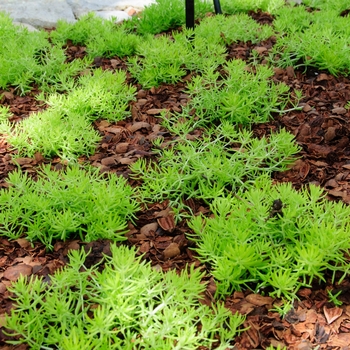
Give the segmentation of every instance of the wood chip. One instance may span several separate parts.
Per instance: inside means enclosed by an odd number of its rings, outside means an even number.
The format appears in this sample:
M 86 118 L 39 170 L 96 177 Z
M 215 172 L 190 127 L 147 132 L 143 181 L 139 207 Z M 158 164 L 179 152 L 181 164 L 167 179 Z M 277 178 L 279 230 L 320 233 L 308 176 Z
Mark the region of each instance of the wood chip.
M 157 219 L 158 224 L 160 225 L 162 229 L 166 231 L 171 232 L 175 229 L 175 223 L 174 216 L 171 214 L 168 215 L 168 216 L 160 218 Z
M 158 227 L 158 223 L 157 222 L 154 222 L 147 224 L 140 228 L 140 234 L 147 236 L 153 231 L 154 232 L 156 231 Z
M 163 251 L 163 255 L 165 259 L 171 258 L 176 256 L 180 254 L 180 250 L 178 244 L 176 243 L 172 243 Z
M 342 107 L 338 107 L 333 109 L 332 108 L 332 113 L 339 115 L 346 114 L 347 112 L 348 111 L 344 108 Z
M 167 111 L 167 109 L 161 109 L 153 108 L 155 109 L 150 109 L 145 112 L 150 115 L 155 115 L 160 114 L 164 111 Z
M 22 165 L 24 165 L 31 164 L 33 161 L 33 159 L 31 158 L 16 158 L 11 161 L 15 164 Z
M 273 300 L 273 298 L 269 297 L 265 297 L 258 294 L 250 294 L 245 297 L 246 301 L 254 305 L 261 306 L 272 304 Z
M 115 148 L 115 152 L 121 154 L 121 153 L 125 153 L 127 152 L 129 147 L 129 143 L 120 143 L 116 144 Z
M 128 128 L 130 132 L 134 133 L 134 132 L 143 128 L 148 129 L 146 130 L 151 130 L 152 128 L 150 124 L 146 122 L 137 122 L 133 124 Z

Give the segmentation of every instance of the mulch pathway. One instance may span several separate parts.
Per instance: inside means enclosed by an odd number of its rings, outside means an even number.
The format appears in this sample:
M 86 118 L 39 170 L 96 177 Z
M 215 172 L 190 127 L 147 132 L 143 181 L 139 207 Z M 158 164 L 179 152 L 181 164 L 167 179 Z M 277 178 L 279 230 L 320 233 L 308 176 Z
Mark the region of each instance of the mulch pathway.
M 304 97 L 301 101 L 302 110 L 289 112 L 281 116 L 276 115 L 271 122 L 253 126 L 254 135 L 261 137 L 281 128 L 285 128 L 295 135 L 296 140 L 302 149 L 294 166 L 287 171 L 273 175 L 275 182 L 291 182 L 295 188 L 312 183 L 322 186 L 328 193 L 328 199 L 350 203 L 350 150 L 349 139 L 350 135 L 349 110 L 344 107 L 350 99 L 350 80 L 342 76 L 335 77 L 324 71 L 309 69 L 302 71 L 290 67 L 286 69 L 275 68 L 274 81 L 285 83 L 293 89 L 301 89 Z M 340 285 L 331 283 L 331 278 L 326 276 L 327 283 L 316 284 L 309 288 L 303 288 L 298 293 L 300 300 L 295 301 L 293 309 L 282 320 L 277 312 L 272 311 L 274 299 L 247 291 L 236 292 L 225 300 L 226 306 L 247 316 L 244 326 L 250 327 L 234 340 L 235 348 L 241 350 L 264 348 L 270 345 L 302 350 L 315 349 L 348 349 L 350 342 L 350 281 L 347 277 Z M 95 127 L 103 137 L 94 155 L 88 159 L 81 158 L 105 172 L 113 172 L 129 179 L 131 185 L 137 186 L 137 181 L 130 178 L 128 165 L 140 158 L 157 159 L 152 151 L 152 140 L 161 134 L 167 142 L 174 137 L 160 125 L 159 115 L 163 110 L 178 111 L 187 103 L 186 79 L 175 85 L 165 85 L 145 91 L 129 75 L 127 80 L 138 88 L 137 99 L 131 103 L 132 117 L 121 122 L 113 123 L 102 120 L 95 122 Z M 172 269 L 182 270 L 187 264 L 194 264 L 205 271 L 207 267 L 199 262 L 192 248 L 194 244 L 186 238 L 186 232 L 191 232 L 185 220 L 176 225 L 169 205 L 166 201 L 145 207 L 138 213 L 135 225 L 130 224 L 126 244 L 137 246 L 139 252 L 155 267 L 165 271 Z M 0 237 L 0 327 L 5 314 L 11 310 L 12 302 L 7 287 L 18 278 L 19 274 L 41 276 L 45 279 L 68 262 L 67 254 L 69 250 L 83 247 L 91 251 L 86 264 L 94 264 L 102 259 L 102 253 L 109 254 L 109 241 L 99 241 L 87 243 L 76 240 L 56 243 L 52 252 L 47 252 L 41 243 L 31 244 L 24 238 L 13 241 Z M 20 166 L 23 170 L 33 174 L 42 163 L 50 163 L 57 168 L 62 167 L 58 159 L 44 159 L 39 153 L 33 158 L 19 158 L 14 162 L 11 157 L 13 153 L 4 139 L 0 139 L 0 187 L 6 187 L 5 179 L 8 173 Z M 25 96 L 18 96 L 13 88 L 0 92 L 0 104 L 10 107 L 16 122 L 45 107 L 38 104 L 34 97 L 38 92 L 34 86 L 32 91 Z M 228 47 L 227 59 L 238 58 L 248 60 L 253 49 L 258 51 L 262 62 L 274 43 L 274 37 L 264 42 L 254 45 L 250 43 L 235 43 Z M 112 59 L 96 58 L 93 65 L 107 69 L 126 69 L 125 60 L 116 57 Z M 68 43 L 67 60 L 84 56 L 85 49 Z M 208 213 L 208 208 L 202 203 L 192 200 L 186 203 L 194 213 Z M 208 277 L 208 286 L 204 301 L 209 304 L 216 289 L 214 281 Z M 0 349 L 28 349 L 25 345 L 14 347 L 5 344 L 6 337 L 0 328 Z M 335 294 L 342 291 L 338 299 L 344 303 L 338 307 L 329 303 L 329 290 Z M 271 23 L 271 16 L 263 13 L 252 13 L 253 17 L 260 22 Z

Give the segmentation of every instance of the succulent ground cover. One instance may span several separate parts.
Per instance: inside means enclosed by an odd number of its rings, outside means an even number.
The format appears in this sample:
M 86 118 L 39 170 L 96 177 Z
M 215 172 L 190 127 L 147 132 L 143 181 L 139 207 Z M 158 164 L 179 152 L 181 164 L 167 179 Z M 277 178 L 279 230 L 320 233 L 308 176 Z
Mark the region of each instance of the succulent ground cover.
M 350 99 L 348 5 L 345 1 L 304 1 L 305 6 L 285 5 L 283 1 L 222 1 L 225 16 L 213 16 L 211 4 L 201 3 L 197 9 L 197 25 L 194 31 L 183 28 L 182 2 L 161 0 L 144 11 L 140 17 L 117 26 L 88 15 L 75 25 L 61 22 L 55 30 L 31 34 L 14 27 L 6 16 L 1 17 L 0 37 L 3 41 L 1 77 L 0 243 L 1 346 L 20 349 L 58 346 L 63 349 L 102 348 L 197 349 L 234 347 L 238 349 L 273 348 L 343 348 L 349 344 L 349 235 L 349 103 Z M 21 55 L 7 43 L 11 40 L 22 49 Z

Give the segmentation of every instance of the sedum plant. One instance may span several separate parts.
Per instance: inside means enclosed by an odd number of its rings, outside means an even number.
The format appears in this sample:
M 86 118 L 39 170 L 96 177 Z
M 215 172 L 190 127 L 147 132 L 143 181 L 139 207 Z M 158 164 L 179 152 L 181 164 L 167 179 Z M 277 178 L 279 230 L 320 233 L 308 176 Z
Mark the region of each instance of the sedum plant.
M 97 265 L 87 269 L 84 263 L 88 254 L 83 251 L 69 251 L 70 262 L 66 267 L 51 277 L 50 285 L 39 279 L 30 278 L 29 285 L 23 276 L 10 288 L 17 306 L 6 320 L 7 332 L 20 338 L 8 342 L 14 344 L 25 343 L 32 349 L 38 349 L 56 347 L 64 350 L 97 349 L 182 349 L 195 350 L 202 346 L 211 349 L 214 344 L 216 349 L 231 349 L 230 342 L 238 332 L 238 327 L 244 322 L 244 316 L 234 315 L 219 302 L 210 307 L 200 303 L 198 296 L 205 291 L 206 285 L 200 282 L 203 275 L 192 267 L 178 274 L 174 271 L 161 273 L 151 268 L 149 263 L 142 262 L 140 257 L 135 257 L 135 251 L 111 244 L 112 257 L 106 257 L 104 268 L 100 273 Z
M 100 238 L 109 239 L 115 241 L 121 241 L 125 239 L 124 233 L 127 227 L 127 221 L 133 219 L 135 213 L 139 208 L 134 198 L 134 191 L 126 182 L 124 178 L 110 174 L 106 176 L 99 174 L 99 169 L 82 170 L 78 166 L 70 167 L 62 172 L 51 170 L 49 166 L 45 166 L 38 173 L 38 178 L 35 182 L 27 174 L 16 171 L 9 173 L 7 181 L 9 187 L 0 191 L 0 203 L 2 209 L 0 215 L 0 234 L 11 239 L 16 239 L 24 235 L 31 241 L 41 241 L 51 250 L 54 239 L 65 240 L 74 235 L 78 235 L 82 240 L 91 241 Z
M 320 11 L 312 13 L 308 13 L 304 7 L 296 7 L 289 10 L 285 9 L 281 9 L 278 13 L 277 19 L 274 24 L 277 31 L 281 33 L 272 51 L 273 63 L 283 67 L 291 66 L 298 67 L 303 66 L 307 67 L 309 66 L 323 70 L 327 70 L 334 75 L 343 74 L 347 75 L 350 68 L 350 58 L 349 60 L 350 49 L 347 43 L 350 36 L 350 31 L 347 17 L 340 17 L 338 11 L 334 10 Z M 290 22 L 295 23 L 290 26 Z
M 265 11 L 272 13 L 277 9 L 285 5 L 285 0 L 222 0 L 221 5 L 222 9 L 225 14 L 233 14 L 241 12 L 256 11 L 260 10 Z
M 271 296 L 293 300 L 300 286 L 310 286 L 313 281 L 325 280 L 324 273 L 330 269 L 333 273 L 333 281 L 342 272 L 341 280 L 349 273 L 349 267 L 345 255 L 349 248 L 350 227 L 348 223 L 350 208 L 341 203 L 330 202 L 325 198 L 325 194 L 321 188 L 312 185 L 299 191 L 293 190 L 291 183 L 272 185 L 269 177 L 263 176 L 256 180 L 255 184 L 248 190 L 224 197 L 217 198 L 209 205 L 214 216 L 207 218 L 201 215 L 194 218 L 189 225 L 195 233 L 190 235 L 198 246 L 197 251 L 201 261 L 206 262 L 212 266 L 212 273 L 218 284 L 218 295 L 225 296 L 242 287 L 256 289 L 269 288 Z
M 1 48 L 0 55 L 0 59 L 1 63 L 0 68 L 0 88 L 4 89 L 9 85 L 17 85 L 22 93 L 28 91 L 30 83 L 34 81 L 33 75 L 39 70 L 35 57 L 40 51 L 48 49 L 49 45 L 46 32 L 41 31 L 38 33 L 33 33 L 22 27 L 14 26 L 10 17 L 3 12 L 0 12 L 0 44 Z
M 153 38 L 152 36 L 148 36 L 137 48 L 137 56 L 129 58 L 129 70 L 132 76 L 137 79 L 142 86 L 146 88 L 150 88 L 158 85 L 163 82 L 173 84 L 179 81 L 186 73 L 184 65 L 190 53 L 186 46 L 183 45 L 183 42 L 175 41 L 171 41 L 169 37 L 165 36 L 161 36 L 157 38 Z
M 6 124 L 8 124 L 8 118 L 13 114 L 10 111 L 9 107 L 3 106 L 0 105 L 0 124 L 3 123 L 5 124 L 5 131 L 6 129 Z M 0 97 L 1 99 L 1 95 Z
M 177 204 L 183 199 L 192 197 L 202 199 L 209 202 L 225 193 L 249 186 L 250 182 L 262 174 L 270 174 L 275 171 L 284 171 L 288 165 L 294 162 L 293 155 L 298 152 L 299 147 L 293 143 L 293 135 L 283 130 L 276 134 L 272 134 L 269 138 L 255 139 L 249 131 L 239 131 L 229 123 L 225 122 L 218 129 L 217 135 L 212 138 L 213 130 L 208 131 L 199 141 L 180 140 L 168 148 L 163 149 L 159 155 L 159 163 L 147 163 L 143 158 L 131 165 L 133 176 L 141 180 L 140 194 L 143 201 L 161 201 L 167 198 Z
M 152 4 L 145 7 L 139 17 L 135 17 L 126 23 L 127 27 L 134 29 L 137 33 L 142 35 L 155 34 L 166 31 L 170 29 L 174 29 L 185 24 L 185 3 L 181 0 L 157 0 Z M 195 18 L 199 18 L 204 17 L 205 14 L 213 11 L 212 3 L 205 1 L 197 1 L 195 5 Z
M 99 118 L 106 119 L 110 121 L 120 121 L 130 115 L 129 109 L 129 102 L 135 99 L 136 88 L 125 83 L 126 79 L 126 73 L 122 71 L 104 71 L 100 68 L 93 71 L 93 74 L 82 75 L 78 80 L 76 88 L 66 95 L 58 94 L 50 94 L 45 102 L 53 109 L 58 111 L 68 118 L 72 114 L 79 114 L 89 121 L 93 121 Z
M 335 0 L 331 1 L 323 0 L 303 0 L 303 5 L 318 9 L 327 11 L 328 10 L 336 10 L 339 14 L 344 10 L 349 9 L 349 4 L 347 0 Z
M 51 157 L 58 156 L 64 161 L 75 162 L 78 156 L 86 155 L 87 156 L 94 152 L 97 144 L 101 137 L 92 127 L 91 125 L 81 114 L 73 113 L 69 117 L 64 117 L 56 110 L 49 109 L 45 111 L 34 114 L 11 127 L 9 123 L 6 124 L 8 134 L 7 138 L 12 147 L 18 151 L 17 156 L 24 157 L 33 157 L 36 153 L 40 153 L 45 157 Z M 1 126 L 4 128 L 4 122 Z
M 129 57 L 129 70 L 134 78 L 135 78 L 146 88 L 157 86 L 162 83 L 176 83 L 187 74 L 189 70 L 202 73 L 204 75 L 209 74 L 225 63 L 226 45 L 236 41 L 251 41 L 255 43 L 269 37 L 273 34 L 271 27 L 258 25 L 253 19 L 249 18 L 246 14 L 227 18 L 222 16 L 210 17 L 205 19 L 193 30 L 185 29 L 181 32 L 173 32 L 171 36 L 162 36 L 154 38 L 153 36 L 148 35 L 144 41 L 137 46 L 137 56 Z
M 61 47 L 66 45 L 67 41 L 71 40 L 73 44 L 77 44 L 86 46 L 86 50 L 89 58 L 92 59 L 96 57 L 105 57 L 110 58 L 116 56 L 122 57 L 134 54 L 137 46 L 140 40 L 137 35 L 129 33 L 125 26 L 125 24 L 117 25 L 111 20 L 105 20 L 97 16 L 92 12 L 91 12 L 81 17 L 77 22 L 72 23 L 62 20 L 58 22 L 56 30 L 50 33 L 50 38 L 53 43 Z
M 97 143 L 101 138 L 91 125 L 91 122 L 99 118 L 115 121 L 122 120 L 130 114 L 128 110 L 130 101 L 134 98 L 135 88 L 125 84 L 126 74 L 121 71 L 114 72 L 96 69 L 93 75 L 85 75 L 80 77 L 76 87 L 70 93 L 62 94 L 57 93 L 48 95 L 46 101 L 49 108 L 42 112 L 35 114 L 12 126 L 8 122 L 2 122 L 1 129 L 7 131 L 9 143 L 17 150 L 19 156 L 33 157 L 38 151 L 45 157 L 59 156 L 62 160 L 74 161 L 81 155 L 91 155 L 94 151 Z
M 51 86 L 56 86 L 62 90 L 66 90 L 66 85 L 70 85 L 73 78 L 76 75 L 87 66 L 87 62 L 83 60 L 65 64 L 66 57 L 63 50 L 50 44 L 48 40 L 48 34 L 44 31 L 34 32 L 30 32 L 25 28 L 13 25 L 9 16 L 0 11 L 0 59 L 1 63 L 0 68 L 0 88 L 4 89 L 9 85 L 13 85 L 23 94 L 31 90 L 33 83 L 37 83 L 41 89 L 49 90 Z
M 274 34 L 272 27 L 267 25 L 260 25 L 245 13 L 240 13 L 232 16 L 213 16 L 204 18 L 195 28 L 195 37 L 207 38 L 208 41 L 212 41 L 228 45 L 234 42 L 242 41 L 246 42 L 250 41 L 254 44 L 267 39 Z
M 195 109 L 196 114 L 203 124 L 208 124 L 220 120 L 227 120 L 234 124 L 250 125 L 254 123 L 263 123 L 269 121 L 273 112 L 282 112 L 288 102 L 288 95 L 289 87 L 283 83 L 279 84 L 274 84 L 270 79 L 274 74 L 272 69 L 262 65 L 257 65 L 252 73 L 243 60 L 233 60 L 226 63 L 224 67 L 225 75 L 217 73 L 213 73 L 210 75 L 194 77 L 187 85 L 191 99 L 188 105 L 188 109 Z
M 203 36 L 195 36 L 193 40 L 189 40 L 188 36 L 194 34 L 190 29 L 180 33 L 173 33 L 172 38 L 167 36 L 163 36 L 156 38 L 149 36 L 143 43 L 139 45 L 137 52 L 138 56 L 130 57 L 128 61 L 130 74 L 144 87 L 149 88 L 160 85 L 162 83 L 170 83 L 174 84 L 181 80 L 188 72 L 189 69 L 199 72 L 204 72 L 215 69 L 225 61 L 225 46 L 217 41 L 213 40 L 209 40 Z

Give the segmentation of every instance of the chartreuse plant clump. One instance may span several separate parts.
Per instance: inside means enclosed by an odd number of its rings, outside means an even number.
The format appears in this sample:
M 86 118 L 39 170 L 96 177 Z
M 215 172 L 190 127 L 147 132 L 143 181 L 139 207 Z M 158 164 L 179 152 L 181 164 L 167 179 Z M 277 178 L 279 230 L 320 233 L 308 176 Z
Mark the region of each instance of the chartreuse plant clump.
M 273 59 L 273 63 L 283 67 L 291 66 L 298 67 L 313 67 L 324 70 L 328 70 L 332 75 L 345 74 L 349 74 L 350 64 L 350 48 L 348 44 L 350 33 L 350 29 L 348 25 L 348 18 L 340 16 L 341 9 L 344 9 L 344 2 L 339 1 L 331 2 L 334 5 L 326 5 L 326 2 L 320 1 L 309 1 L 310 5 L 321 6 L 319 11 L 308 12 L 305 5 L 292 8 L 281 8 L 276 13 L 276 19 L 274 22 L 274 29 L 281 34 L 277 36 L 277 41 L 272 50 Z
M 185 24 L 185 13 L 184 2 L 181 0 L 156 0 L 155 2 L 145 7 L 145 9 L 141 12 L 139 16 L 134 17 L 131 21 L 126 21 L 126 25 L 131 29 L 142 35 L 152 34 L 156 34 L 169 29 L 174 29 Z M 214 11 L 211 2 L 203 1 L 197 1 L 195 5 L 195 18 L 203 18 L 206 13 Z
M 255 72 L 250 71 L 243 60 L 233 60 L 228 62 L 223 66 L 225 74 L 213 73 L 211 75 L 195 76 L 187 86 L 191 99 L 186 110 L 195 109 L 197 115 L 201 123 L 206 125 L 219 120 L 227 120 L 233 123 L 248 126 L 254 123 L 263 123 L 269 121 L 273 112 L 277 112 L 282 113 L 289 100 L 289 87 L 283 83 L 275 84 L 270 80 L 274 73 L 272 68 L 261 65 L 256 66 Z
M 334 10 L 340 13 L 345 10 L 349 9 L 349 4 L 347 0 L 336 0 L 329 2 L 331 1 L 323 0 L 303 0 L 303 4 L 312 8 L 323 10 Z
M 39 152 L 42 156 L 50 158 L 56 156 L 60 157 L 64 161 L 75 162 L 78 157 L 84 155 L 88 156 L 94 152 L 98 142 L 101 138 L 91 125 L 81 114 L 73 113 L 68 117 L 64 117 L 59 111 L 48 109 L 48 110 L 34 114 L 18 123 L 13 125 L 7 123 L 2 125 L 3 131 L 5 124 L 7 131 L 7 138 L 12 147 L 18 151 L 17 156 L 22 157 L 32 157 Z
M 256 11 L 260 10 L 269 12 L 270 13 L 274 13 L 275 10 L 280 8 L 285 5 L 285 0 L 222 0 L 221 5 L 223 13 L 228 14 L 233 14 L 241 12 Z
M 74 76 L 88 66 L 86 60 L 76 60 L 68 64 L 65 63 L 66 57 L 63 50 L 56 46 L 52 46 L 48 39 L 48 34 L 44 31 L 30 32 L 24 27 L 13 25 L 12 20 L 7 14 L 0 12 L 0 59 L 1 63 L 0 68 L 0 88 L 5 89 L 10 85 L 14 86 L 23 94 L 31 90 L 31 83 L 38 83 L 41 89 L 49 89 L 49 86 L 56 86 L 56 88 L 64 90 Z
M 207 218 L 201 215 L 194 218 L 189 224 L 194 232 L 191 236 L 198 246 L 197 250 L 200 260 L 212 265 L 212 274 L 217 281 L 219 296 L 225 296 L 242 287 L 260 290 L 268 288 L 270 295 L 278 298 L 283 297 L 290 300 L 296 298 L 296 293 L 301 286 L 310 286 L 313 281 L 325 280 L 324 274 L 326 270 L 333 272 L 333 282 L 339 272 L 343 274 L 339 282 L 349 273 L 349 265 L 344 254 L 350 249 L 350 227 L 348 220 L 350 208 L 342 203 L 329 202 L 322 189 L 313 185 L 298 191 L 294 190 L 290 184 L 271 185 L 271 180 L 263 175 L 246 191 L 240 191 L 235 195 L 227 195 L 216 198 L 210 205 L 214 217 Z
M 59 156 L 63 160 L 74 161 L 81 155 L 90 155 L 94 152 L 96 145 L 101 138 L 97 131 L 93 129 L 91 122 L 101 118 L 111 121 L 124 120 L 129 114 L 129 102 L 134 99 L 135 88 L 125 84 L 126 74 L 121 71 L 112 72 L 97 69 L 91 74 L 80 76 L 74 90 L 66 94 L 48 94 L 46 101 L 49 108 L 41 112 L 34 114 L 18 123 L 12 125 L 8 122 L 2 122 L 1 129 L 7 133 L 8 142 L 17 150 L 19 156 L 32 157 L 38 152 L 45 157 Z
M 25 235 L 29 241 L 41 241 L 51 250 L 54 239 L 65 240 L 73 236 L 78 236 L 83 241 L 91 241 L 101 238 L 117 241 L 125 240 L 124 234 L 127 227 L 127 221 L 132 220 L 139 207 L 135 199 L 134 190 L 126 182 L 124 178 L 111 174 L 105 176 L 100 174 L 98 169 L 82 169 L 77 166 L 69 167 L 64 171 L 52 171 L 48 165 L 38 171 L 38 179 L 35 181 L 26 174 L 19 171 L 9 173 L 7 181 L 9 187 L 0 191 L 0 203 L 1 207 L 0 220 L 0 234 L 11 239 L 16 239 Z
M 160 85 L 162 83 L 176 83 L 184 77 L 189 70 L 196 72 L 200 72 L 204 76 L 210 74 L 225 62 L 226 50 L 226 46 L 236 41 L 251 41 L 254 43 L 269 38 L 273 33 L 271 27 L 258 25 L 253 19 L 244 14 L 240 14 L 229 18 L 223 16 L 211 17 L 205 19 L 196 27 L 194 31 L 185 29 L 181 32 L 173 32 L 171 36 L 161 36 L 156 38 L 150 35 L 145 37 L 144 41 L 138 45 L 136 52 L 137 55 L 129 58 L 129 70 L 133 77 L 145 88 L 149 88 Z
M 250 186 L 255 179 L 262 174 L 270 174 L 275 171 L 282 171 L 295 161 L 294 155 L 299 151 L 299 147 L 293 142 L 293 135 L 283 130 L 278 133 L 273 134 L 268 138 L 257 139 L 253 137 L 251 132 L 244 130 L 240 131 L 228 122 L 224 122 L 215 130 L 209 130 L 200 140 L 192 141 L 185 139 L 179 140 L 169 147 L 165 148 L 159 152 L 159 163 L 154 163 L 141 159 L 131 165 L 134 177 L 143 181 L 140 190 L 142 201 L 161 201 L 165 199 L 170 199 L 174 205 L 180 203 L 182 199 L 193 198 L 203 199 L 208 202 L 230 191 L 236 191 Z
M 69 39 L 73 44 L 77 45 L 77 44 L 86 46 L 86 50 L 89 58 L 92 59 L 96 57 L 105 57 L 109 58 L 115 56 L 122 57 L 132 55 L 135 53 L 136 48 L 140 41 L 140 37 L 131 33 L 125 28 L 125 24 L 117 25 L 111 20 L 105 20 L 91 12 L 83 16 L 75 23 L 70 23 L 64 20 L 58 21 L 56 30 L 51 32 L 50 38 L 53 43 L 61 47 L 65 45 Z
M 244 322 L 244 317 L 238 314 L 234 315 L 219 302 L 210 307 L 200 303 L 199 297 L 206 287 L 201 281 L 203 274 L 191 267 L 189 271 L 183 270 L 179 276 L 174 270 L 163 274 L 151 268 L 150 264 L 135 256 L 135 251 L 111 244 L 111 257 L 105 256 L 106 262 L 101 273 L 96 265 L 87 269 L 84 263 L 88 254 L 83 251 L 69 251 L 70 262 L 66 267 L 52 276 L 49 285 L 40 279 L 31 278 L 28 284 L 23 276 L 10 288 L 15 296 L 16 306 L 6 320 L 7 332 L 20 338 L 8 342 L 14 344 L 26 343 L 33 349 L 49 349 L 53 347 L 66 350 L 97 349 L 182 349 L 194 350 L 202 346 L 211 348 L 215 342 L 215 349 L 231 349 L 230 342 L 238 332 L 238 327 Z
M 126 84 L 126 73 L 120 70 L 114 71 L 103 70 L 99 68 L 94 70 L 91 74 L 84 75 L 79 78 L 76 88 L 66 95 L 58 94 L 50 94 L 46 101 L 50 108 L 58 111 L 69 118 L 70 114 L 80 114 L 87 120 L 91 122 L 100 118 L 112 121 L 119 121 L 124 119 L 131 114 L 128 110 L 129 102 L 135 99 L 136 88 Z

